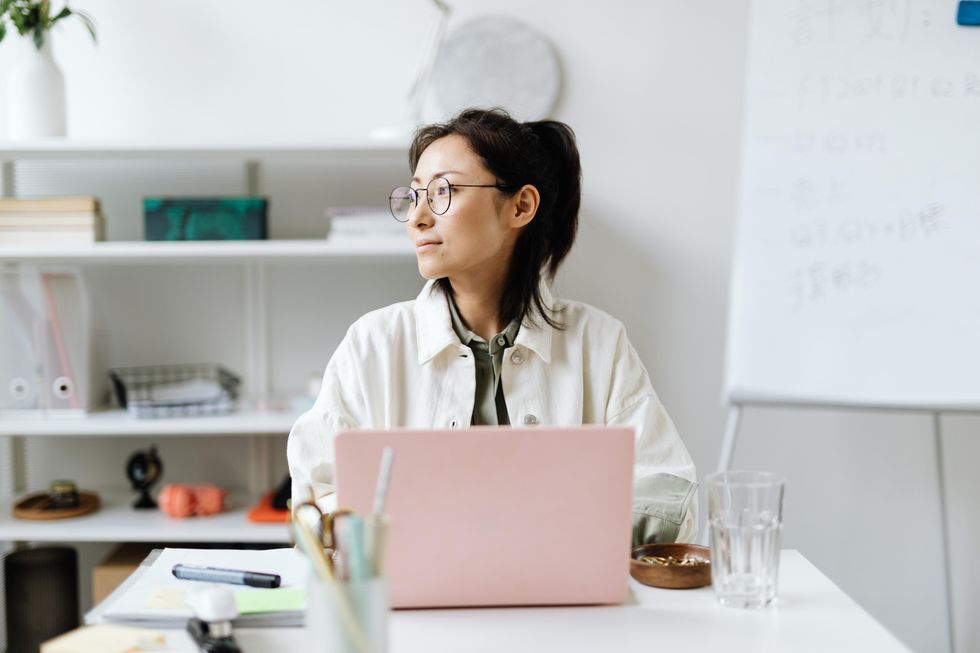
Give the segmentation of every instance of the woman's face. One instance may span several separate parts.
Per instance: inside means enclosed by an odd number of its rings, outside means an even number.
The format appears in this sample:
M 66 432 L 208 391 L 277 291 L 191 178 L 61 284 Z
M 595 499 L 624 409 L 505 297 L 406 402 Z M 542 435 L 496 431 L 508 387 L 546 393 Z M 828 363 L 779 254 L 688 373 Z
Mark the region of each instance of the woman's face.
M 419 271 L 426 280 L 448 277 L 453 284 L 501 284 L 506 277 L 510 257 L 523 221 L 514 219 L 515 211 L 514 201 L 494 188 L 452 187 L 450 207 L 443 215 L 434 215 L 422 190 L 406 224 L 406 230 L 416 249 Z M 425 188 L 435 177 L 444 177 L 452 184 L 494 184 L 498 181 L 483 165 L 464 137 L 450 134 L 433 142 L 421 153 L 411 184 L 413 188 Z

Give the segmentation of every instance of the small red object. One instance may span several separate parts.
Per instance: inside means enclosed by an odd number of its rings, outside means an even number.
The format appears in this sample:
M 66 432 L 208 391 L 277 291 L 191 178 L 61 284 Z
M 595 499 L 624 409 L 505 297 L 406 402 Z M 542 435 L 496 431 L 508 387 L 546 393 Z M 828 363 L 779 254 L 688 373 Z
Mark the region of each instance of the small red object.
M 216 514 L 222 511 L 226 491 L 213 485 L 203 484 L 168 484 L 161 489 L 158 499 L 160 509 L 166 514 L 172 517 L 183 518 L 194 516 L 207 516 Z
M 248 521 L 258 523 L 283 523 L 289 521 L 289 510 L 280 510 L 273 507 L 273 499 L 276 492 L 269 492 L 254 506 L 248 511 Z

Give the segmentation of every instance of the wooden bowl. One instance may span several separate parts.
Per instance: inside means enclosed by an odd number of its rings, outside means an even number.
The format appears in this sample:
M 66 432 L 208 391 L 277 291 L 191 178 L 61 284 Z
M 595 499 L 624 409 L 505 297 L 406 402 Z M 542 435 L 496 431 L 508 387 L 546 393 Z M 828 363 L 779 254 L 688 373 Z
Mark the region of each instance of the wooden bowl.
M 711 584 L 710 548 L 704 546 L 689 544 L 665 543 L 661 544 L 648 544 L 633 549 L 630 564 L 630 575 L 640 583 L 650 586 L 673 589 L 686 589 L 700 587 Z M 685 555 L 704 559 L 703 563 L 684 565 L 673 562 L 684 559 Z M 666 560 L 668 564 L 664 564 L 642 561 L 643 557 L 660 557 Z

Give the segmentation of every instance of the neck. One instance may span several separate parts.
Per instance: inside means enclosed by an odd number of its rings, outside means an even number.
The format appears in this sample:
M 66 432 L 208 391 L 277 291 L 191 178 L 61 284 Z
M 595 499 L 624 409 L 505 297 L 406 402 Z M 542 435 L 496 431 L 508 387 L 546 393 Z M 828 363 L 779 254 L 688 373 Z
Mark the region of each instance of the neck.
M 488 342 L 506 326 L 500 322 L 499 306 L 503 291 L 503 284 L 488 284 L 472 285 L 456 280 L 450 279 L 450 283 L 453 289 L 455 303 L 460 316 L 467 327 Z

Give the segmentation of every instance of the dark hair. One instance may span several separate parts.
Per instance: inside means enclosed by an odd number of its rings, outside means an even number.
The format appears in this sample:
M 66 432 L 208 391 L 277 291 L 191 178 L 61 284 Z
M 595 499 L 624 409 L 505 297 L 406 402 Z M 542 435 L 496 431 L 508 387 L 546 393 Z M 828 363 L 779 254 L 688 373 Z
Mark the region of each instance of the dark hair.
M 424 150 L 436 140 L 451 135 L 463 136 L 485 166 L 503 187 L 502 192 L 515 192 L 526 184 L 535 185 L 540 195 L 540 202 L 536 215 L 518 237 L 511 259 L 508 277 L 499 307 L 501 322 L 505 324 L 516 318 L 534 323 L 534 313 L 540 314 L 547 323 L 556 328 L 563 327 L 543 304 L 539 289 L 540 278 L 543 269 L 551 280 L 573 245 L 577 229 L 581 189 L 581 170 L 574 132 L 564 123 L 550 120 L 520 123 L 501 108 L 490 109 L 466 109 L 446 122 L 420 127 L 415 134 L 409 152 L 410 169 L 414 170 Z M 453 293 L 447 278 L 437 282 L 447 293 Z

